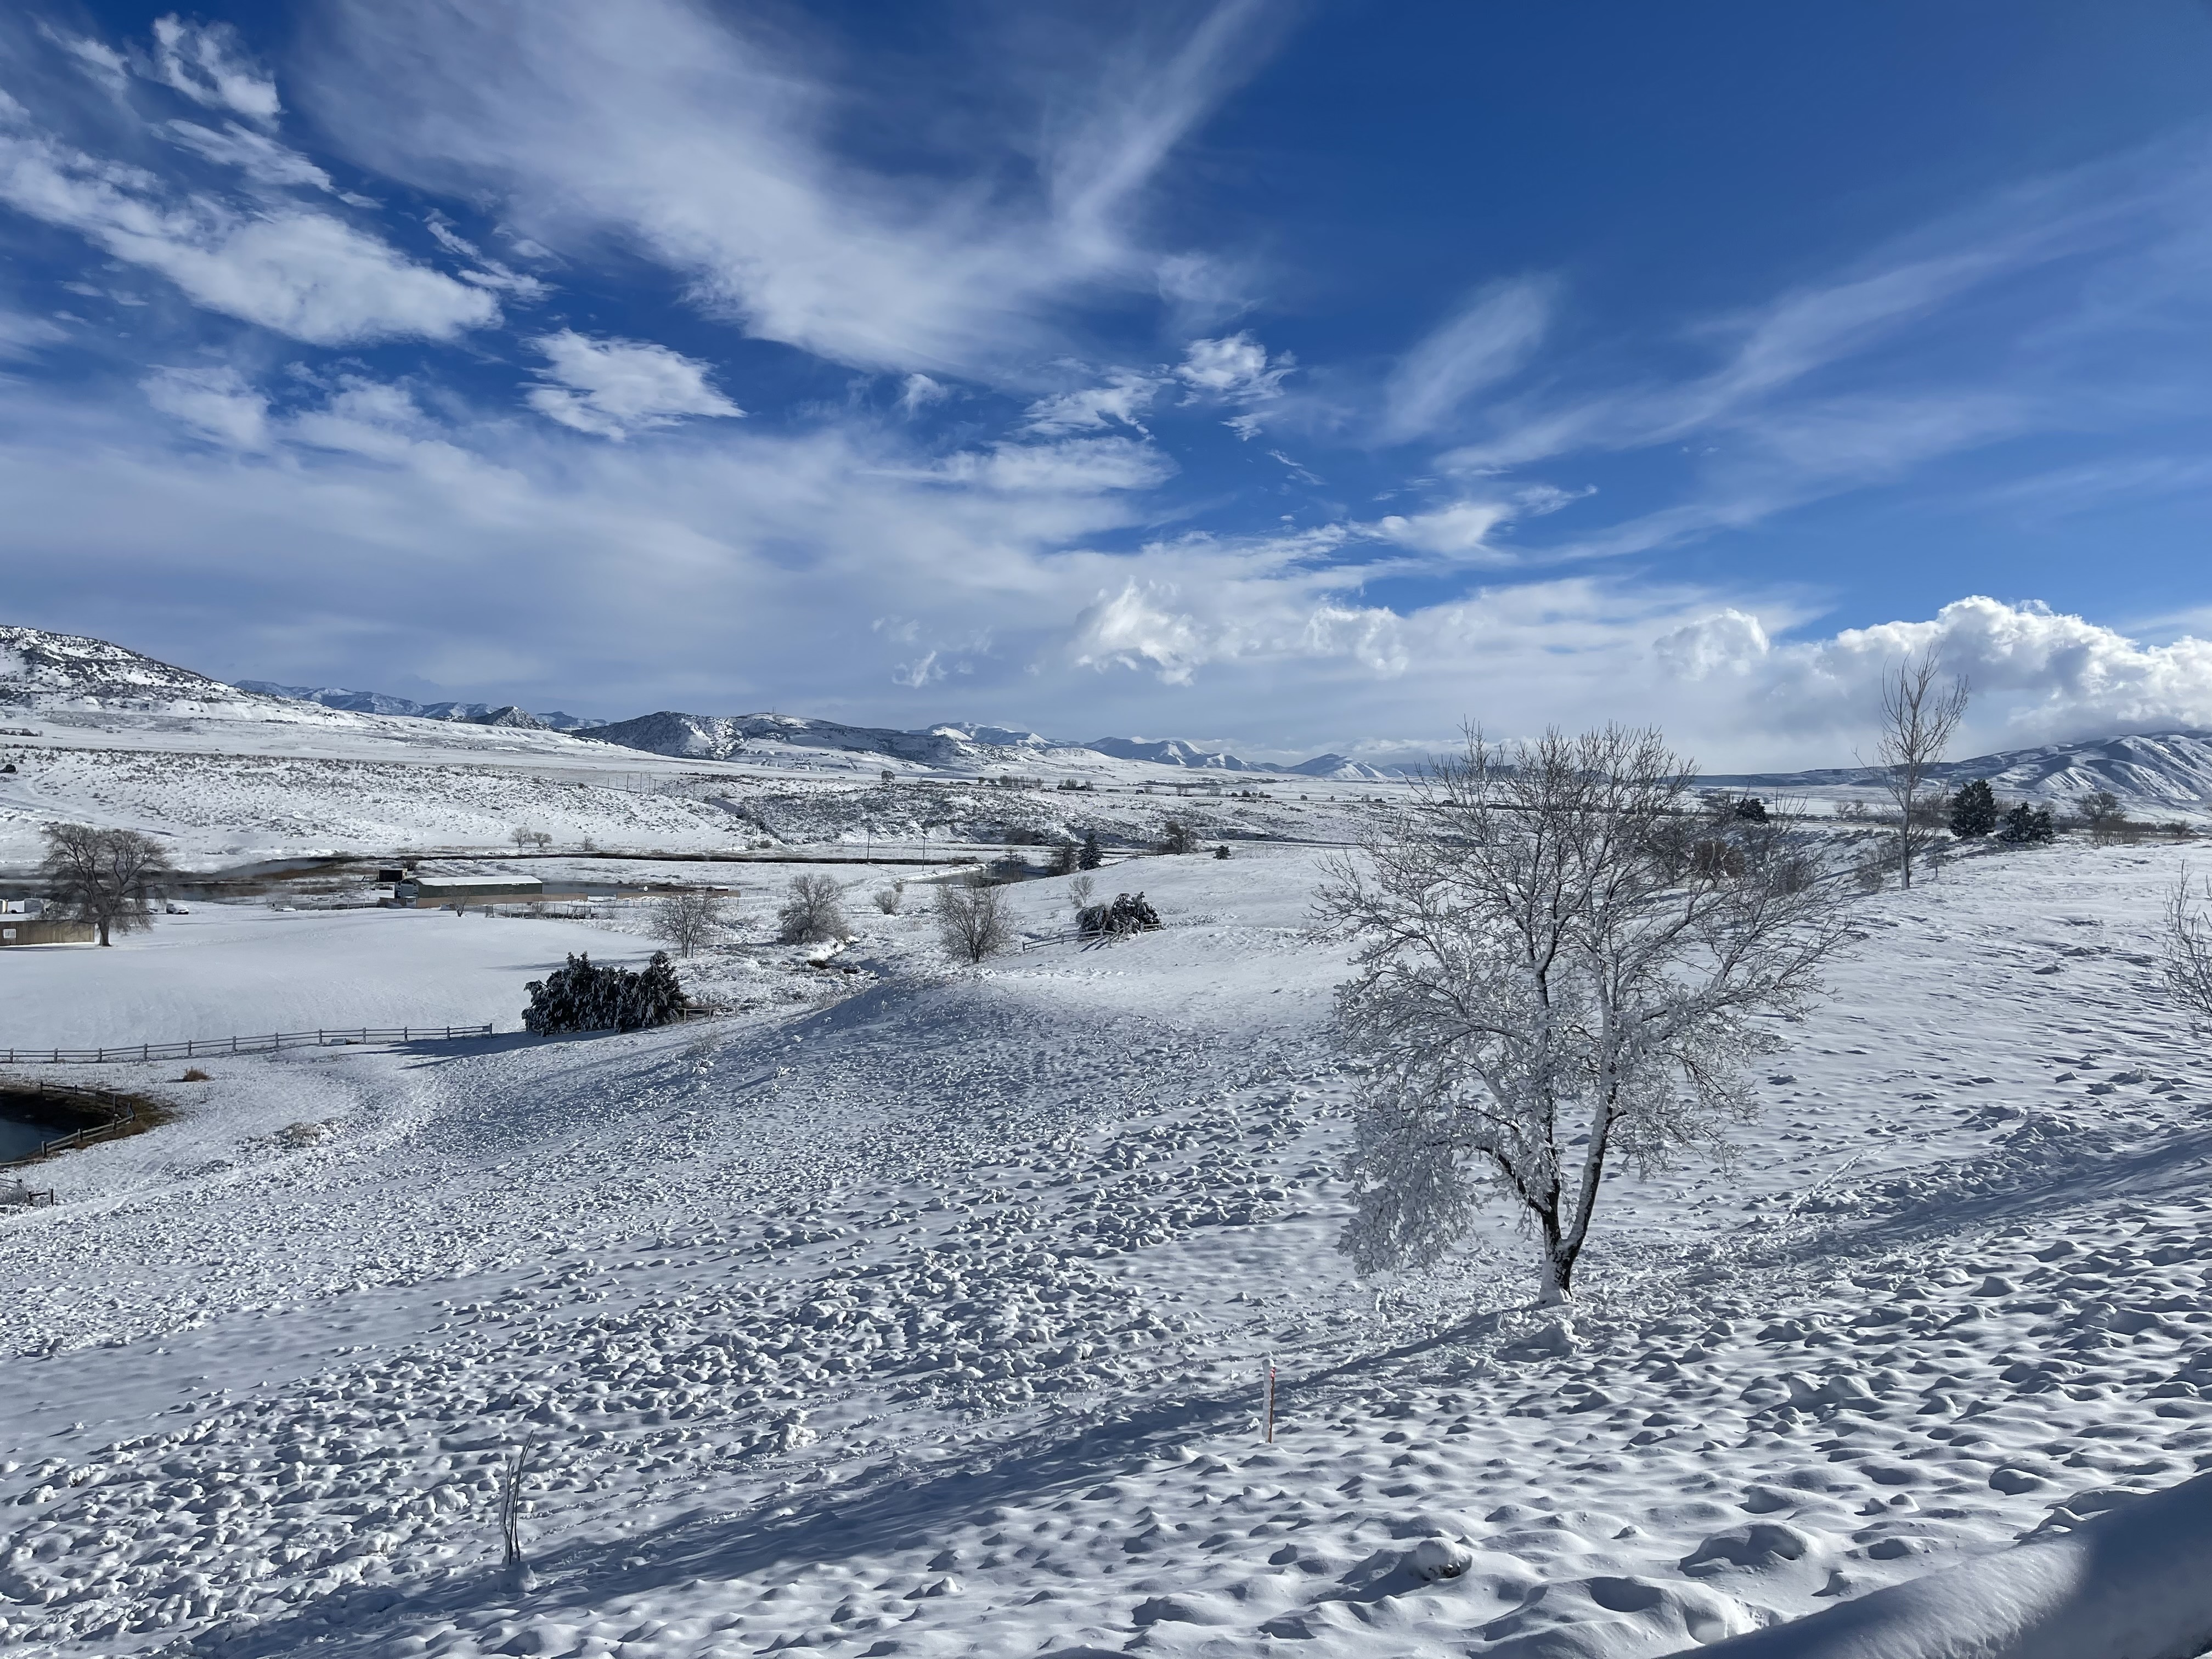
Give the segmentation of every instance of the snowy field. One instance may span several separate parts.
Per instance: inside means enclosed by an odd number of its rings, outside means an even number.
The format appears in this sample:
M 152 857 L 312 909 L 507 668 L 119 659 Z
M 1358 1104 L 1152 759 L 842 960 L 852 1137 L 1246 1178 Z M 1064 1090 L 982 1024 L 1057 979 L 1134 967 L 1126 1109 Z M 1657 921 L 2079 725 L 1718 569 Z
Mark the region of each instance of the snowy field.
M 204 904 L 182 915 L 156 915 L 149 931 L 118 935 L 112 946 L 57 946 L 0 951 L 0 1048 L 94 1047 L 325 1029 L 494 1024 L 506 1031 L 519 1030 L 526 982 L 560 965 L 572 951 L 628 963 L 650 953 L 652 943 L 581 923 L 427 910 L 276 910 L 262 905 Z
M 731 1655 L 801 1648 L 826 1655 L 1653 1656 L 1802 1615 L 2105 1511 L 2212 1464 L 2211 1068 L 2159 989 L 2148 952 L 2174 852 L 2069 845 L 1960 861 L 1936 884 L 1863 902 L 1859 949 L 1771 1071 L 1736 1170 L 1695 1167 L 1616 1191 L 1571 1316 L 1530 1314 L 1528 1249 L 1503 1222 L 1433 1279 L 1357 1282 L 1335 1252 L 1347 1091 L 1321 1039 L 1341 950 L 1305 931 L 1316 854 L 1281 848 L 1122 866 L 1102 886 L 1145 885 L 1170 926 L 1109 949 L 1048 946 L 967 975 L 943 969 L 923 918 L 855 908 L 850 975 L 732 948 L 708 976 L 781 975 L 749 1012 L 666 1032 L 431 1051 L 313 1050 L 211 1062 L 173 1125 L 47 1165 L 60 1206 L 0 1221 L 8 1383 L 1 1407 L 0 1644 L 54 1656 Z M 461 1002 L 604 930 L 447 915 L 239 914 L 94 958 L 116 981 L 172 951 L 178 961 L 349 960 L 360 1006 L 418 1018 L 412 987 Z M 261 969 L 211 966 L 138 1017 L 253 1029 L 282 1023 Z M 523 1524 L 537 1585 L 504 1584 L 492 1496 L 499 1462 L 530 1437 L 541 1457 Z M 1059 881 L 1010 890 L 1039 930 L 1065 908 Z M 1260 1382 L 1271 1358 L 1282 1379 L 1276 1443 L 1261 1441 Z

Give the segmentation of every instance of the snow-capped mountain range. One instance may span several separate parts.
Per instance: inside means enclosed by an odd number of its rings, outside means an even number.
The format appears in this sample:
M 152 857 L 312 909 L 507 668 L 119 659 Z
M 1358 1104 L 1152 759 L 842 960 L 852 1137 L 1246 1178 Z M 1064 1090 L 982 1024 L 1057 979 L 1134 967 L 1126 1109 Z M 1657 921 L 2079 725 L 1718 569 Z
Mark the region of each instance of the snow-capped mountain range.
M 848 769 L 858 757 L 873 755 L 906 768 L 974 770 L 1088 754 L 1163 768 L 1358 782 L 1393 781 L 1419 775 L 1419 765 L 1377 766 L 1331 752 L 1289 766 L 1269 765 L 1178 740 L 1103 737 L 1088 741 L 1058 740 L 1024 728 L 953 721 L 912 730 L 872 727 L 775 713 L 714 716 L 667 710 L 610 723 L 558 711 L 532 714 L 513 704 L 425 702 L 372 691 L 287 685 L 255 679 L 229 684 L 100 640 L 21 627 L 0 627 L 0 709 L 130 712 L 171 716 L 283 721 L 323 709 L 336 716 L 539 732 L 556 744 L 562 734 L 679 760 L 801 759 L 811 752 Z M 2002 794 L 2066 800 L 2103 789 L 2132 803 L 2170 809 L 2202 809 L 2212 801 L 2212 731 L 2179 730 L 2055 743 L 1943 763 L 1934 773 L 1946 787 L 1985 778 Z M 1790 772 L 1707 775 L 1704 784 L 1775 793 L 1829 793 L 1878 787 L 1881 769 L 1860 766 Z
M 344 711 L 484 725 L 569 732 L 607 724 L 604 720 L 556 711 L 532 713 L 513 704 L 499 705 L 446 702 L 426 703 L 392 695 L 336 687 L 319 688 L 287 685 L 250 678 L 236 682 L 240 689 L 270 696 L 311 702 Z
M 1934 780 L 1948 789 L 1975 780 L 1987 780 L 1998 794 L 2065 799 L 2105 790 L 2127 800 L 2170 806 L 2201 808 L 2212 802 L 2212 731 L 2179 730 L 2051 744 L 1938 764 L 1930 769 Z M 1713 775 L 1702 781 L 1710 786 L 1778 792 L 1880 787 L 1883 768 L 1854 767 L 1778 774 Z

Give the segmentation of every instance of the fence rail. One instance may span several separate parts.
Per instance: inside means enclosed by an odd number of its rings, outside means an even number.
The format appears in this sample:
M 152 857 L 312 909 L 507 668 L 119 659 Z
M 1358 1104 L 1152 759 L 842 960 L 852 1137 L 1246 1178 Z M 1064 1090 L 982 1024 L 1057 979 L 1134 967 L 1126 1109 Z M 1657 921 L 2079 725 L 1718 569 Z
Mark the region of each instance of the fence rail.
M 492 1024 L 466 1026 L 374 1028 L 272 1033 L 258 1036 L 90 1048 L 0 1048 L 0 1064 L 87 1064 L 168 1060 L 269 1052 L 297 1047 L 460 1040 L 493 1036 Z

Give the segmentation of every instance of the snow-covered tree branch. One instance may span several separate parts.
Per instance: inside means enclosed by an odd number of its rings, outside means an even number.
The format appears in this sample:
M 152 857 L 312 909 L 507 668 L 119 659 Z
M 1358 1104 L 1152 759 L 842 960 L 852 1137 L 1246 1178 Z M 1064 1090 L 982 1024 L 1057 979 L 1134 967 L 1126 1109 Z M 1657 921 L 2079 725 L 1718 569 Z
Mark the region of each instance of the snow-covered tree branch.
M 1364 1068 L 1352 1165 L 1360 1205 L 1343 1241 L 1362 1271 L 1435 1261 L 1467 1229 L 1479 1204 L 1503 1193 L 1540 1237 L 1544 1302 L 1566 1299 L 1606 1177 L 1620 1167 L 1658 1168 L 1686 1147 L 1723 1151 L 1726 1129 L 1751 1115 L 1744 1066 L 1776 1045 L 1766 1020 L 1802 1011 L 1818 993 L 1820 965 L 1846 939 L 1838 884 L 1820 878 L 1796 832 L 1781 822 L 1738 819 L 1717 827 L 1685 806 L 1691 768 L 1653 732 L 1617 728 L 1499 749 L 1472 732 L 1463 756 L 1437 769 L 1410 805 L 1388 814 L 1360 852 L 1339 862 L 1316 899 L 1322 915 L 1356 937 L 1356 976 L 1339 989 L 1338 1041 Z

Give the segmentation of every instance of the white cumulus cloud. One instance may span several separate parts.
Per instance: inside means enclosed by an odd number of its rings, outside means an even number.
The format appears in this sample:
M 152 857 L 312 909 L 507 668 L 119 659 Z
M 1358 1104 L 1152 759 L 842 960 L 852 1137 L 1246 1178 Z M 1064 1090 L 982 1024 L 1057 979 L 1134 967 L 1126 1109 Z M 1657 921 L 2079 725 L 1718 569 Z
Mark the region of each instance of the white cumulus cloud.
M 534 339 L 531 343 L 549 359 L 542 375 L 552 384 L 531 389 L 526 401 L 542 414 L 572 428 L 620 441 L 641 429 L 671 424 L 684 416 L 738 417 L 745 412 L 708 383 L 708 366 L 658 343 L 617 338 L 594 340 L 568 329 Z

